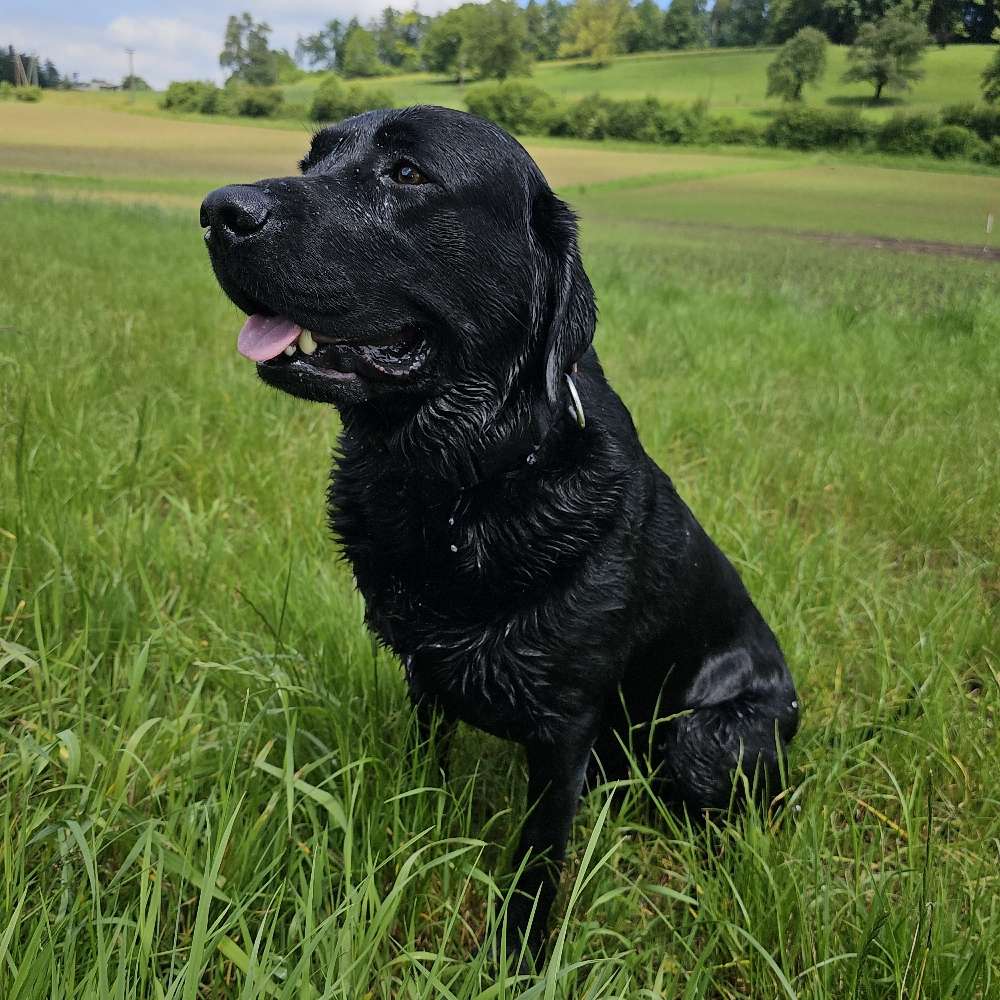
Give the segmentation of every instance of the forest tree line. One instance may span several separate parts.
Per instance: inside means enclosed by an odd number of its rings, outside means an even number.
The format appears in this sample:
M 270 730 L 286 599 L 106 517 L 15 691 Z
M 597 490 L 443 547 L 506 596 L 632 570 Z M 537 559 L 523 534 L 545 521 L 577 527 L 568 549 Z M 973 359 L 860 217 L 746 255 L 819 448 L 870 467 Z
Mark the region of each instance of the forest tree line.
M 532 61 L 577 57 L 602 66 L 619 54 L 663 50 L 781 45 L 804 28 L 815 28 L 833 43 L 851 45 L 863 27 L 888 15 L 904 15 L 940 46 L 961 41 L 986 43 L 998 38 L 998 0 L 782 0 L 716 0 L 710 8 L 704 0 L 674 0 L 664 9 L 654 0 L 576 0 L 567 4 L 552 0 L 530 0 L 524 7 L 511 0 L 489 0 L 485 3 L 466 3 L 433 16 L 389 7 L 363 25 L 358 19 L 327 21 L 318 31 L 298 37 L 294 53 L 269 48 L 270 26 L 247 13 L 229 18 L 220 63 L 237 81 L 259 85 L 288 82 L 308 70 L 334 70 L 347 79 L 426 70 L 464 81 L 468 77 L 504 78 L 529 72 Z

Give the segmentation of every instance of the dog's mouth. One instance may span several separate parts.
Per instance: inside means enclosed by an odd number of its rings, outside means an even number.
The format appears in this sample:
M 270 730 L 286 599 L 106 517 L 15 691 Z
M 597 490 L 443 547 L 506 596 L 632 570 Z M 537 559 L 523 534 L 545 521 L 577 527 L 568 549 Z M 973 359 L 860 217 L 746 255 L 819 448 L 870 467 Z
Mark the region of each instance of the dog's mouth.
M 249 316 L 239 334 L 237 347 L 242 355 L 269 369 L 290 367 L 336 378 L 353 375 L 372 381 L 406 380 L 417 375 L 426 361 L 429 353 L 427 342 L 416 325 L 406 324 L 391 332 L 364 339 L 340 337 L 306 329 L 287 317 L 257 312 Z

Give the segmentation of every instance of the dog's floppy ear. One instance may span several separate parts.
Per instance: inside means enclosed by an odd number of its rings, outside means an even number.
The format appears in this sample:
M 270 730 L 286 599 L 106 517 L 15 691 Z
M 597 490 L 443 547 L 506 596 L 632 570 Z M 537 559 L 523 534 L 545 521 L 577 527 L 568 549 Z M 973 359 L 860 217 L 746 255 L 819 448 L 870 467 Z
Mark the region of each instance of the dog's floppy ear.
M 577 220 L 570 208 L 546 188 L 536 199 L 533 211 L 534 230 L 546 260 L 542 284 L 548 302 L 541 309 L 542 322 L 548 322 L 547 331 L 541 331 L 545 340 L 544 357 L 546 396 L 551 407 L 556 408 L 564 390 L 564 375 L 587 350 L 593 339 L 596 323 L 596 307 L 593 289 L 583 267 L 577 243 Z

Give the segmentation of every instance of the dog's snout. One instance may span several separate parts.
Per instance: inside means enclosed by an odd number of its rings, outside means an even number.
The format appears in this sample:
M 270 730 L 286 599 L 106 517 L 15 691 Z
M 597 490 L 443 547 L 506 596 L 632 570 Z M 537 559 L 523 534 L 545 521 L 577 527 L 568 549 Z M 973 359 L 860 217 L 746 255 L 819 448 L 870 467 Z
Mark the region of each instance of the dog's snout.
M 200 212 L 200 224 L 221 240 L 233 243 L 252 237 L 263 229 L 270 216 L 271 199 L 263 189 L 255 185 L 230 185 L 211 192 L 203 201 Z

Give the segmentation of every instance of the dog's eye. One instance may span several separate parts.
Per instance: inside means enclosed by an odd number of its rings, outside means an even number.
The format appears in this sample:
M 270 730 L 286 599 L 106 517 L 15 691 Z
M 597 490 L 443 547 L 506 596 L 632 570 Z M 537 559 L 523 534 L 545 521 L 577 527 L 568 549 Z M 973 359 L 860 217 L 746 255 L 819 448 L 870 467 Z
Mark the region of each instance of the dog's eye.
M 416 166 L 410 162 L 405 160 L 400 160 L 392 169 L 390 176 L 395 183 L 403 185 L 416 185 L 425 183 L 426 179 Z

